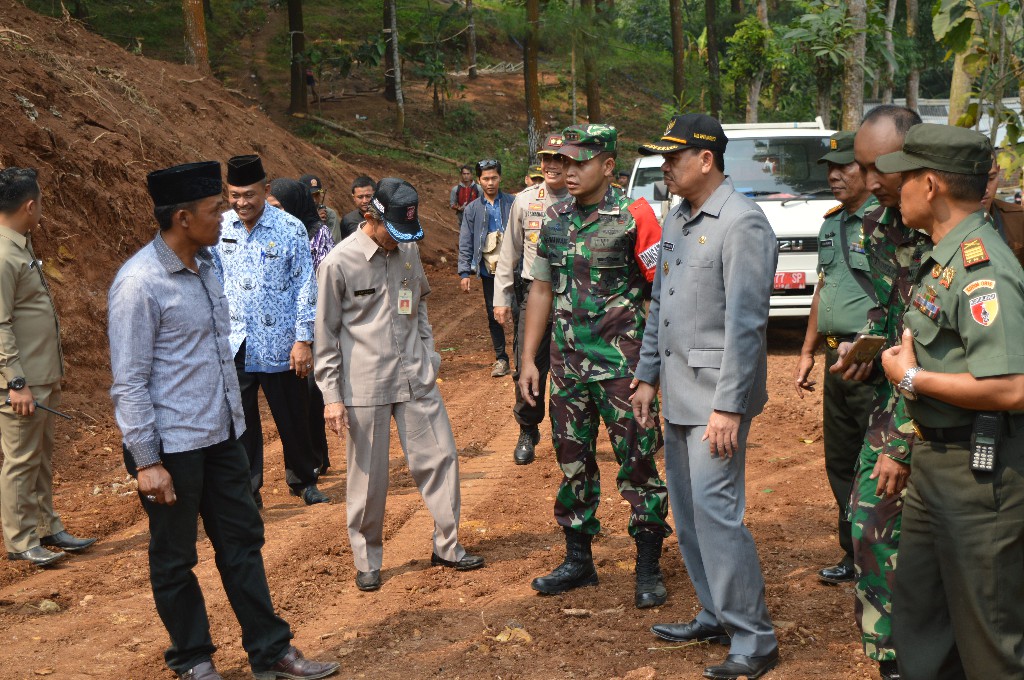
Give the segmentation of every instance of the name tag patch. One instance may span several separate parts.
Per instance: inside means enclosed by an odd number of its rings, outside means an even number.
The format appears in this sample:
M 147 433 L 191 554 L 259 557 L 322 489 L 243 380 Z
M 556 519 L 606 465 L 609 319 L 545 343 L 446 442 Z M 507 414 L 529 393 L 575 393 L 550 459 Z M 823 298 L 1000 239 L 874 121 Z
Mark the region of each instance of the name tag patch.
M 368 296 L 373 294 L 376 292 L 376 288 L 371 288 L 367 289 L 362 289 L 354 291 L 354 296 L 358 297 L 363 296 Z

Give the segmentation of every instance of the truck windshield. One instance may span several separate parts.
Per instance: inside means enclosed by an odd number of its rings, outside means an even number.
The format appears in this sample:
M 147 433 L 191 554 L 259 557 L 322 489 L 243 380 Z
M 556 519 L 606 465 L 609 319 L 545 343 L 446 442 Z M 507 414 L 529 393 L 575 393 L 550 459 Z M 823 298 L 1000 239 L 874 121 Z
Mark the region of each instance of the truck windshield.
M 826 193 L 828 188 L 827 173 L 827 164 L 818 164 L 817 160 L 830 150 L 828 137 L 767 137 L 729 140 L 725 154 L 725 168 L 737 191 L 762 200 L 783 200 L 803 195 Z

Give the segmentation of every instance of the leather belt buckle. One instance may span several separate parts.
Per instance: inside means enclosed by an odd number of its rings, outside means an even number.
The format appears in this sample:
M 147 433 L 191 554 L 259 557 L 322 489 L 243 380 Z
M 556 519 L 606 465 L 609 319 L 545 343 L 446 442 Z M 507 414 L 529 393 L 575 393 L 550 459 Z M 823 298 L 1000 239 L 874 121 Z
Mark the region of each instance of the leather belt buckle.
M 830 335 L 826 337 L 826 342 L 829 348 L 836 349 L 840 343 L 840 340 L 838 336 Z

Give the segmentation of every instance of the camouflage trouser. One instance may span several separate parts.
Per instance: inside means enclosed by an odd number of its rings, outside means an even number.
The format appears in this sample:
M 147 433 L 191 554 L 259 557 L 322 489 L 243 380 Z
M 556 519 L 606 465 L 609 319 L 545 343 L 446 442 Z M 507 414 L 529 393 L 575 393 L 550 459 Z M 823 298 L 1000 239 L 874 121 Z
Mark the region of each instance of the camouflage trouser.
M 649 531 L 665 537 L 672 532 L 665 521 L 667 511 L 667 489 L 658 472 L 654 455 L 664 445 L 660 425 L 650 429 L 640 428 L 633 415 L 629 397 L 630 378 L 583 383 L 552 374 L 549 408 L 556 457 L 564 476 L 555 501 L 554 513 L 558 525 L 593 535 L 601 529 L 596 514 L 601 494 L 599 470 L 596 459 L 596 442 L 600 420 L 604 420 L 616 459 L 620 466 L 617 478 L 618 493 L 631 505 L 628 533 L 635 537 L 639 531 Z
M 887 380 L 876 387 L 874 404 L 864 442 L 859 457 L 850 505 L 856 576 L 855 591 L 855 611 L 858 624 L 862 632 L 862 641 L 866 656 L 878 661 L 896 660 L 892 634 L 892 601 L 905 491 L 895 496 L 881 498 L 876 495 L 877 480 L 869 479 L 883 447 L 883 438 L 891 425 L 894 412 L 898 407 L 902 413 L 903 405 L 897 406 L 898 395 Z

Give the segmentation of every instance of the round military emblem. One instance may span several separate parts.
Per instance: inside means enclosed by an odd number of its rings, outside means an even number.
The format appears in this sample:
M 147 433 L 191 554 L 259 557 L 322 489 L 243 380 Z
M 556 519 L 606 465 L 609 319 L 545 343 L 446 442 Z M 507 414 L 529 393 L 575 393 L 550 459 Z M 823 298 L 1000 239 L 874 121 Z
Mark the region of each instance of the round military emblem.
M 993 293 L 984 294 L 970 299 L 970 308 L 972 316 L 977 323 L 983 326 L 988 326 L 992 324 L 998 316 L 999 308 L 997 294 Z

